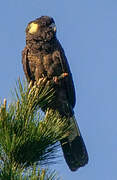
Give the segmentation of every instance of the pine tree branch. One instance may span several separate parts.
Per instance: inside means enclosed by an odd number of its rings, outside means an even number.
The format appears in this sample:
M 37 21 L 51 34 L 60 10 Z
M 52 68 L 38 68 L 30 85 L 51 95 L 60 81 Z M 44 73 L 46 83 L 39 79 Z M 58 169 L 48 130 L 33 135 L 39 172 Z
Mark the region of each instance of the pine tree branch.
M 59 143 L 56 143 L 69 134 L 69 129 L 65 119 L 60 117 L 59 113 L 54 111 L 54 112 L 50 109 L 47 110 L 46 115 L 42 117 L 41 108 L 45 107 L 49 103 L 53 103 L 55 99 L 54 95 L 55 93 L 53 87 L 54 83 L 56 83 L 54 79 L 48 82 L 47 79 L 42 79 L 37 83 L 35 83 L 32 87 L 32 83 L 23 85 L 19 79 L 17 86 L 15 90 L 16 97 L 16 101 L 12 103 L 7 106 L 6 99 L 0 107 L 0 159 L 1 163 L 0 168 L 0 178 L 5 177 L 5 175 L 10 177 L 10 172 L 14 178 L 17 173 L 21 175 L 22 171 L 27 167 L 33 167 L 33 164 L 40 165 L 52 163 L 55 163 L 55 159 L 57 156 L 57 152 L 59 148 Z M 66 76 L 62 74 L 57 80 L 60 80 Z M 18 176 L 19 180 L 21 178 Z M 36 177 L 37 173 L 35 176 Z

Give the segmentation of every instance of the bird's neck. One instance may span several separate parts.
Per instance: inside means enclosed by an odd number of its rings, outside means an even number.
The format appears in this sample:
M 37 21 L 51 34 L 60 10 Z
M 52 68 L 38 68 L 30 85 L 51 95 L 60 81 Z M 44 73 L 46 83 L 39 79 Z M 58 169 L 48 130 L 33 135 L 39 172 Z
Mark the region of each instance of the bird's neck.
M 58 39 L 54 38 L 49 41 L 44 41 L 32 39 L 32 40 L 27 39 L 26 42 L 26 44 L 30 50 L 36 53 L 40 52 L 48 54 L 49 53 L 53 52 L 54 50 L 54 46 L 55 48 L 54 44 L 55 45 L 57 40 Z

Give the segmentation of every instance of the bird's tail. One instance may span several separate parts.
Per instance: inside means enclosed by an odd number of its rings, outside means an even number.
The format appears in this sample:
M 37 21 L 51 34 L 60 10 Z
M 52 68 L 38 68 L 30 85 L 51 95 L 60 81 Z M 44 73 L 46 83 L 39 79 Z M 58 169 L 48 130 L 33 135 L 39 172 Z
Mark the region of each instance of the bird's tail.
M 83 139 L 80 132 L 78 125 L 74 116 L 70 117 L 69 121 L 71 125 L 71 131 L 70 135 L 66 138 L 60 141 L 61 145 L 63 151 L 64 157 L 68 165 L 71 170 L 71 171 L 75 171 L 79 168 L 83 166 L 88 163 L 88 155 L 85 144 L 84 143 Z

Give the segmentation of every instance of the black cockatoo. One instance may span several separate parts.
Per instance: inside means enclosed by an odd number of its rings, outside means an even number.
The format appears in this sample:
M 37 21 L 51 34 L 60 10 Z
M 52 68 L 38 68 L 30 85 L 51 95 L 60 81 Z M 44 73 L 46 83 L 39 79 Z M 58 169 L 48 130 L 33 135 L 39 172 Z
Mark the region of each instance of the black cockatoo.
M 53 87 L 55 88 L 56 100 L 54 104 L 51 108 L 58 111 L 61 117 L 66 117 L 69 124 L 71 123 L 73 124 L 71 134 L 60 142 L 63 151 L 64 157 L 70 169 L 74 171 L 88 163 L 88 156 L 86 148 L 75 118 L 73 109 L 75 105 L 76 98 L 75 97 L 75 91 L 72 77 L 66 56 L 62 47 L 56 36 L 56 26 L 53 18 L 46 16 L 42 16 L 31 22 L 27 25 L 26 32 L 26 45 L 22 53 L 22 59 L 23 67 L 26 77 L 28 81 L 37 82 L 40 78 L 47 77 L 48 80 L 54 79 L 56 81 L 61 74 L 65 73 L 68 75 L 60 81 Z M 43 111 L 46 111 L 47 106 Z

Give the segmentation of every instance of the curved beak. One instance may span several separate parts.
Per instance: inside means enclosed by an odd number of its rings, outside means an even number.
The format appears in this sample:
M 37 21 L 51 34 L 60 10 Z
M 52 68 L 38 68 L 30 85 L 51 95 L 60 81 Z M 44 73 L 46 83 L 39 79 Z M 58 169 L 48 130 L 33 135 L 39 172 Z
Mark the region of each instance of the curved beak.
M 54 31 L 55 33 L 56 31 L 56 27 L 55 23 L 53 23 L 48 27 L 51 27 Z

